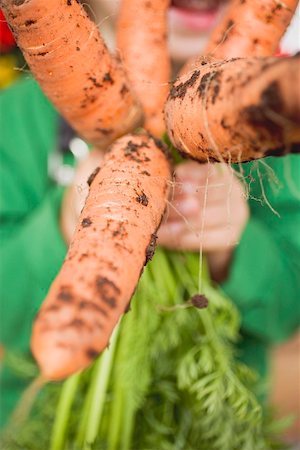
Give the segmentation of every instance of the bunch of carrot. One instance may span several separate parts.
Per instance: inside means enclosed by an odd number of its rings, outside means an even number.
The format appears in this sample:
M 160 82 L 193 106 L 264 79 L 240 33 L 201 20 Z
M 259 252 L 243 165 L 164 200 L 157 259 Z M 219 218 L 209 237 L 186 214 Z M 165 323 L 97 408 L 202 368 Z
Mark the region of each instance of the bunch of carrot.
M 300 99 L 293 86 L 299 85 L 300 55 L 280 61 L 271 57 L 294 12 L 298 2 L 293 0 L 284 3 L 268 0 L 262 4 L 256 0 L 234 0 L 229 4 L 227 14 L 213 35 L 207 49 L 207 55 L 189 63 L 171 88 L 167 101 L 170 64 L 167 48 L 167 0 L 123 0 L 119 20 L 118 35 L 121 63 L 109 53 L 99 33 L 78 2 L 74 0 L 1 0 L 0 4 L 31 69 L 46 94 L 77 131 L 91 143 L 104 148 L 114 142 L 107 154 L 102 167 L 90 180 L 90 192 L 63 267 L 53 284 L 33 328 L 32 348 L 45 377 L 49 379 L 63 378 L 87 366 L 96 355 L 104 349 L 119 318 L 126 309 L 137 284 L 144 265 L 153 256 L 157 230 L 164 214 L 171 177 L 171 167 L 163 146 L 158 139 L 166 128 L 175 147 L 185 155 L 201 162 L 212 161 L 240 162 L 286 151 L 300 151 Z M 130 134 L 141 122 L 143 114 L 145 128 L 152 133 Z M 249 22 L 256 36 L 249 31 Z M 165 103 L 165 121 L 162 111 Z

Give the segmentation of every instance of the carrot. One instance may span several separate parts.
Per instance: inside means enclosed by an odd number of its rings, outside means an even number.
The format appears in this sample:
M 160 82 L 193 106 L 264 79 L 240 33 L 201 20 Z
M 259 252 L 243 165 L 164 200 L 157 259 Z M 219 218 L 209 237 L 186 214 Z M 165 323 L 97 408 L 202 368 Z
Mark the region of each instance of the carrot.
M 299 97 L 292 86 L 288 86 L 289 80 L 299 85 L 297 70 L 300 58 L 277 64 L 276 60 L 261 59 L 235 60 L 241 56 L 266 56 L 274 54 L 278 47 L 279 42 L 295 11 L 298 1 L 294 0 L 281 1 L 277 0 L 232 0 L 227 7 L 227 12 L 212 34 L 205 52 L 210 58 L 196 57 L 187 62 L 181 72 L 183 76 L 178 79 L 171 92 L 166 109 L 167 126 L 172 142 L 185 154 L 200 161 L 218 161 L 241 162 L 276 154 L 280 155 L 289 152 L 299 152 Z M 183 95 L 173 103 L 173 93 L 192 85 L 187 96 Z M 223 62 L 213 58 L 227 58 Z M 284 74 L 284 67 L 292 73 Z M 196 82 L 201 73 L 200 84 Z
M 231 0 L 228 5 L 226 12 L 219 23 L 213 31 L 211 35 L 207 46 L 204 51 L 204 55 L 210 55 L 216 58 L 224 58 L 258 56 L 272 56 L 277 50 L 281 39 L 295 12 L 299 0 L 288 0 L 283 2 L 279 0 L 264 0 L 263 2 L 258 0 Z M 184 66 L 180 73 L 183 74 L 195 70 L 201 62 L 201 55 L 190 59 Z
M 85 139 L 99 147 L 104 147 L 116 138 L 133 129 L 138 125 L 141 118 L 141 111 L 136 98 L 130 89 L 128 81 L 121 66 L 109 53 L 96 26 L 88 17 L 81 5 L 75 0 L 0 0 L 0 5 L 3 9 L 8 22 L 21 49 L 32 71 L 43 90 L 57 108 L 68 121 Z
M 198 70 L 183 76 L 176 82 L 171 90 L 165 110 L 167 130 L 174 145 L 185 155 L 202 162 L 215 161 L 242 162 L 274 154 L 279 155 L 288 152 L 300 152 L 300 90 L 300 54 L 290 58 L 261 58 L 243 59 L 235 58 L 223 61 L 216 61 L 210 58 L 203 58 Z
M 143 106 L 145 118 L 145 128 L 153 134 L 158 137 L 162 135 L 165 129 L 163 118 L 163 107 L 169 91 L 170 67 L 170 60 L 167 43 L 167 12 L 170 0 L 122 0 L 118 18 L 117 37 L 117 46 L 131 82 Z
M 228 4 L 227 12 L 222 19 L 220 23 L 214 30 L 204 54 L 210 53 L 217 58 L 226 58 L 252 56 L 272 56 L 277 51 L 280 40 L 289 24 L 298 4 L 298 0 L 233 0 Z
M 90 191 L 71 245 L 62 268 L 54 282 L 34 324 L 32 339 L 32 350 L 38 362 L 44 377 L 51 380 L 61 379 L 89 365 L 96 355 L 106 347 L 110 336 L 119 318 L 125 311 L 132 296 L 144 266 L 154 253 L 156 237 L 155 233 L 161 221 L 166 205 L 170 175 L 170 165 L 159 142 L 148 135 L 127 135 L 115 142 L 105 158 L 102 168 L 89 179 Z

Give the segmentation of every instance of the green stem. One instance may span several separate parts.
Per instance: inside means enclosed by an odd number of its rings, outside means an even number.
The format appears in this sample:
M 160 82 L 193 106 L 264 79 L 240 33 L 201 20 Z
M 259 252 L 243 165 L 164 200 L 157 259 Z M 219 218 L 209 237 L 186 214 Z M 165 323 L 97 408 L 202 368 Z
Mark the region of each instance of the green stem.
M 78 448 L 82 448 L 84 443 L 85 431 L 87 426 L 91 405 L 93 398 L 94 393 L 93 388 L 95 382 L 93 380 L 97 377 L 98 373 L 98 366 L 101 355 L 96 361 L 92 370 L 90 377 L 89 387 L 85 399 L 84 404 L 80 418 L 80 422 L 78 427 L 78 431 L 76 437 L 76 441 Z
M 112 409 L 110 416 L 110 423 L 108 435 L 108 450 L 114 450 L 117 448 L 119 440 L 122 436 L 120 431 L 121 427 L 122 416 L 123 408 L 122 410 L 123 402 L 123 392 L 120 386 L 120 383 L 116 382 L 116 385 L 113 390 L 114 394 Z
M 173 254 L 171 261 L 176 275 L 177 275 L 177 279 L 180 285 L 181 283 L 191 296 L 195 294 L 197 291 L 197 286 L 194 279 L 193 278 L 190 271 L 186 268 L 181 259 L 181 255 L 177 254 Z
M 126 426 L 124 432 L 124 422 L 126 422 L 127 418 L 126 392 L 124 388 L 123 377 L 121 374 L 124 363 L 124 355 L 128 354 L 128 350 L 130 347 L 130 336 L 134 328 L 135 317 L 137 313 L 135 304 L 130 314 L 122 324 L 122 332 L 120 342 L 116 356 L 114 365 L 113 382 L 112 388 L 113 396 L 111 410 L 109 414 L 110 420 L 109 419 L 108 442 L 108 449 L 111 450 L 119 449 L 123 439 L 123 433 L 126 432 Z M 138 300 L 138 291 L 135 298 L 135 300 Z
M 128 394 L 127 394 L 125 399 L 126 415 L 124 422 L 124 427 L 122 435 L 121 450 L 130 450 L 131 446 L 131 442 L 134 423 L 134 421 L 136 409 L 133 404 L 132 400 Z
M 98 363 L 98 367 L 96 371 L 96 376 L 94 380 L 92 400 L 88 416 L 86 432 L 85 431 L 83 450 L 90 450 L 97 437 L 100 426 L 103 411 L 106 398 L 106 393 L 114 355 L 118 336 L 119 326 L 117 326 L 112 335 L 110 342 L 110 347 L 103 353 L 101 358 Z
M 186 261 L 186 268 L 191 275 L 196 281 L 198 279 L 200 267 L 199 256 L 198 254 L 187 252 L 184 253 L 184 254 Z M 202 280 L 206 283 L 211 283 L 209 271 L 206 258 L 203 255 L 202 268 Z
M 157 269 L 158 267 L 159 272 L 158 276 L 163 276 L 163 278 L 166 288 L 171 299 L 173 299 L 175 295 L 176 291 L 176 287 L 177 285 L 175 277 L 174 279 L 174 274 L 171 267 L 167 252 L 161 249 L 160 249 L 158 253 L 159 257 L 159 263 L 156 264 Z
M 70 414 L 71 408 L 76 392 L 77 388 L 80 378 L 80 374 L 75 374 L 66 381 L 63 386 L 62 389 L 57 409 L 51 438 L 50 450 L 60 450 L 64 448 L 67 427 Z
M 154 263 L 149 266 L 153 279 L 152 283 L 156 286 L 156 295 L 159 299 L 160 303 L 165 304 L 173 304 L 176 293 L 176 288 L 177 284 L 173 274 L 172 273 L 169 262 L 163 250 L 158 248 L 155 255 L 155 259 Z

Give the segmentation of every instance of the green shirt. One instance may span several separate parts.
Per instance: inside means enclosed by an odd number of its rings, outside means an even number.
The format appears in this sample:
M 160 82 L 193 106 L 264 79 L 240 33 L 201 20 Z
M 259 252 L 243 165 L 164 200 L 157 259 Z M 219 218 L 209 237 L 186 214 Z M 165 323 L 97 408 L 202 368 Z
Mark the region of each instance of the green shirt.
M 57 113 L 43 95 L 33 80 L 29 79 L 18 83 L 12 88 L 2 91 L 0 98 L 0 186 L 1 242 L 0 267 L 1 313 L 0 341 L 5 349 L 24 353 L 28 353 L 32 321 L 50 285 L 62 263 L 66 250 L 59 228 L 59 212 L 63 190 L 52 183 L 47 175 L 48 155 L 56 147 Z M 8 369 L 4 368 L 1 374 L 1 424 L 3 424 L 24 387 L 24 382 L 12 375 Z
M 5 349 L 28 352 L 32 321 L 50 285 L 62 263 L 66 250 L 59 228 L 59 214 L 63 190 L 50 180 L 47 173 L 48 156 L 55 149 L 58 121 L 58 115 L 32 79 L 26 79 L 0 94 L 1 172 L 0 176 L 1 198 L 0 212 L 1 216 L 1 253 L 0 260 L 1 312 L 1 325 L 0 340 Z M 229 277 L 222 287 L 239 308 L 242 314 L 242 330 L 243 338 L 241 342 L 242 358 L 264 374 L 266 367 L 266 350 L 271 343 L 283 340 L 295 331 L 300 321 L 300 202 L 300 156 L 294 155 L 282 158 L 268 158 L 261 162 L 243 164 L 244 178 L 250 188 L 250 198 L 251 217 L 235 252 Z M 1 407 L 1 424 L 5 422 L 25 384 L 5 367 L 1 375 L 2 392 Z M 263 182 L 264 195 L 271 207 L 262 201 L 262 188 L 259 173 Z M 272 211 L 272 207 L 280 217 Z

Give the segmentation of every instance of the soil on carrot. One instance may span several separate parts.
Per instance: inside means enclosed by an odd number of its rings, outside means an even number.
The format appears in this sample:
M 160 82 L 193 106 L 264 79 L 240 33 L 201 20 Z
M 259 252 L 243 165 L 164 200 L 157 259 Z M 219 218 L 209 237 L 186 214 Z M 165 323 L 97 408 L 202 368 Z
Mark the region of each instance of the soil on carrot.
M 284 105 L 278 82 L 274 81 L 261 93 L 260 102 L 256 105 L 251 105 L 247 107 L 242 111 L 242 115 L 245 117 L 249 124 L 254 125 L 259 133 L 265 134 L 265 132 L 283 142 L 284 128 L 276 121 L 275 123 L 269 116 L 269 110 L 278 114 L 283 113 Z
M 98 312 L 104 316 L 107 317 L 109 316 L 107 311 L 104 309 L 99 305 L 93 302 L 85 300 L 81 300 L 79 304 L 78 303 L 78 308 L 81 310 L 85 309 L 86 310 L 88 309 L 93 310 L 96 312 Z
M 130 140 L 124 150 L 124 152 L 125 156 L 138 163 L 141 163 L 149 161 L 149 158 L 144 155 L 141 154 L 140 149 L 145 148 L 149 148 L 149 146 L 146 142 L 142 142 L 139 144 L 135 144 L 135 143 L 131 141 Z
M 120 92 L 120 93 L 122 97 L 128 93 L 129 91 L 128 87 L 124 84 L 123 84 L 121 89 Z
M 13 4 L 17 6 L 20 6 L 28 0 L 13 0 Z
M 213 84 L 213 93 L 211 99 L 213 105 L 218 97 L 220 89 L 220 79 L 222 71 L 217 71 L 214 77 Z
M 63 286 L 57 296 L 57 298 L 60 302 L 61 301 L 68 303 L 73 301 L 74 299 L 74 297 L 69 287 L 65 286 L 65 287 Z
M 82 227 L 84 228 L 89 227 L 92 223 L 91 219 L 88 217 L 86 218 L 84 218 L 81 223 Z
M 136 197 L 137 202 L 145 206 L 147 206 L 149 202 L 148 198 L 144 192 L 141 193 L 141 194 Z
M 100 167 L 97 167 L 91 174 L 88 178 L 87 181 L 88 186 L 90 187 L 96 176 L 99 172 L 100 171 Z
M 96 350 L 92 348 L 88 348 L 86 351 L 86 356 L 91 360 L 95 359 L 98 355 L 100 353 Z
M 153 257 L 155 252 L 157 239 L 158 236 L 156 234 L 152 234 L 151 237 L 150 242 L 146 250 L 146 255 L 145 266 Z
M 219 84 L 222 71 L 218 70 L 220 71 L 215 71 L 209 72 L 204 75 L 203 76 L 200 81 L 199 87 L 198 87 L 197 91 L 200 97 L 204 94 L 209 86 L 213 83 L 213 94 L 211 99 L 213 104 L 214 104 L 218 95 L 220 88 Z
M 36 23 L 36 20 L 30 19 L 29 19 L 25 21 L 25 26 L 27 27 Z
M 112 233 L 113 237 L 118 237 L 122 239 L 126 237 L 129 234 L 126 232 L 126 228 L 125 228 L 123 223 L 121 221 L 117 226 L 117 227 Z
M 105 82 L 109 82 L 110 84 L 114 84 L 114 80 L 112 78 L 110 73 L 108 72 L 104 75 L 103 80 Z
M 181 98 L 182 100 L 185 96 L 188 88 L 193 86 L 199 77 L 200 75 L 200 70 L 196 70 L 188 80 L 183 83 L 181 83 L 177 86 L 175 85 L 171 88 L 169 96 L 170 99 Z
M 102 84 L 98 82 L 96 78 L 92 76 L 89 76 L 88 78 L 93 84 L 96 88 L 101 88 L 103 85 Z
M 100 296 L 100 299 L 105 303 L 111 308 L 113 309 L 117 306 L 117 302 L 116 297 L 121 294 L 120 293 L 120 289 L 116 286 L 114 282 L 110 280 L 105 277 L 100 276 L 96 278 L 96 288 L 97 292 Z

